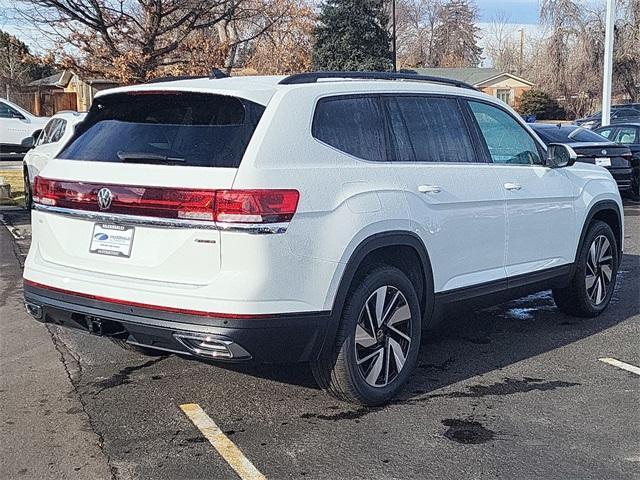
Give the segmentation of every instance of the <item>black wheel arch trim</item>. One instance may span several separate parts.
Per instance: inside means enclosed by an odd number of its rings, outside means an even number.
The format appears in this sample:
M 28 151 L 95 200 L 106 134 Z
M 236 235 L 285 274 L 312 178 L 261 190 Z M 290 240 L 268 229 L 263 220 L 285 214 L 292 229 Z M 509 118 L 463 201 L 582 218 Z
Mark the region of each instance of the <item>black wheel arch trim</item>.
M 618 242 L 617 249 L 620 262 L 623 251 L 623 233 L 622 229 L 623 221 L 619 206 L 614 200 L 599 200 L 589 210 L 585 218 L 576 250 L 574 261 L 578 261 L 578 255 L 587 233 L 589 227 L 597 213 L 609 210 L 615 212 L 618 222 L 618 231 L 613 230 Z
M 408 246 L 415 250 L 420 259 L 424 278 L 424 301 L 421 301 L 423 310 L 422 315 L 423 319 L 429 319 L 434 309 L 433 293 L 434 289 L 433 275 L 430 258 L 425 245 L 418 235 L 409 231 L 395 230 L 376 233 L 366 238 L 357 245 L 350 257 L 342 274 L 333 303 L 331 311 L 331 320 L 326 332 L 322 353 L 330 353 L 328 347 L 332 345 L 340 323 L 341 315 L 348 293 L 356 274 L 364 259 L 371 253 L 381 248 L 395 246 Z

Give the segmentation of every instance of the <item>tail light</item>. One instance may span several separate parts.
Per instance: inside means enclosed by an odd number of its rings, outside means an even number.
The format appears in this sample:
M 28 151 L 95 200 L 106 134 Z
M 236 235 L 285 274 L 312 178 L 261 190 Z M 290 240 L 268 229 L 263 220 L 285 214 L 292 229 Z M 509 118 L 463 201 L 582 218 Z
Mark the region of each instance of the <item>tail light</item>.
M 296 211 L 300 193 L 296 190 L 217 190 L 99 184 L 49 179 L 37 176 L 34 184 L 33 201 L 37 204 L 71 209 L 151 217 L 183 219 L 229 223 L 277 223 L 290 221 Z
M 218 222 L 241 223 L 277 223 L 290 221 L 296 211 L 300 193 L 296 190 L 221 190 L 216 192 L 215 210 L 216 210 L 215 218 Z

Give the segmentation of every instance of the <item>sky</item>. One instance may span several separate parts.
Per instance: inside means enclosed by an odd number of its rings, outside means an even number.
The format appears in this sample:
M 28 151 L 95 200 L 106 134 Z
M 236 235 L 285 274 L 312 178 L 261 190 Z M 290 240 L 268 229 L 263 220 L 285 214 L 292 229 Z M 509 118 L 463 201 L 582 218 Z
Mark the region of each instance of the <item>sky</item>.
M 480 23 L 489 23 L 494 19 L 496 15 L 502 12 L 506 15 L 510 22 L 522 25 L 531 25 L 538 24 L 539 18 L 539 0 L 475 0 L 479 10 L 480 18 Z

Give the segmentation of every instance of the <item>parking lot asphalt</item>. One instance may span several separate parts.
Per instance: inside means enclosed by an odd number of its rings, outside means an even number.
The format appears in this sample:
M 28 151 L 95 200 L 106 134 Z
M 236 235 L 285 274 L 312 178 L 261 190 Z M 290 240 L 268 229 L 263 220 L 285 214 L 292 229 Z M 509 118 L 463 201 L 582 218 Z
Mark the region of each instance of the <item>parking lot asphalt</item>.
M 5 227 L 0 228 L 0 320 L 3 330 L 0 343 L 2 420 L 0 478 L 239 479 L 232 462 L 250 462 L 256 474 L 271 479 L 310 478 L 567 479 L 640 479 L 640 375 L 598 359 L 612 358 L 640 368 L 640 204 L 628 203 L 625 208 L 626 228 L 625 251 L 612 304 L 602 316 L 592 319 L 575 319 L 558 312 L 548 291 L 485 310 L 456 314 L 435 331 L 424 335 L 418 366 L 403 394 L 385 408 L 365 409 L 338 402 L 318 390 L 306 365 L 226 367 L 170 355 L 147 357 L 121 349 L 107 340 L 36 323 L 21 308 L 20 266 L 29 247 L 29 217 L 24 211 L 3 212 Z M 180 406 L 195 403 L 225 435 L 219 436 L 214 429 L 200 431 Z

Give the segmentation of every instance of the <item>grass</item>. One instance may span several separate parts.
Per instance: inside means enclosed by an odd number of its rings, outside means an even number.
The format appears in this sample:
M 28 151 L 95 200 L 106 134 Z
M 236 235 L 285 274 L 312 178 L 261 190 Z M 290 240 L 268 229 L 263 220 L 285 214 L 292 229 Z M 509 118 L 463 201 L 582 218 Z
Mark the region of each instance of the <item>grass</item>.
M 3 178 L 5 182 L 11 185 L 11 199 L 0 199 L 0 205 L 19 206 L 24 206 L 24 196 L 25 198 L 24 188 L 23 173 L 21 169 L 11 170 L 0 170 L 0 178 Z

